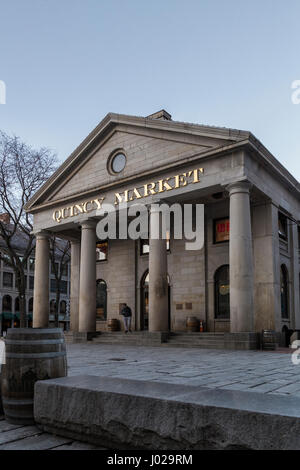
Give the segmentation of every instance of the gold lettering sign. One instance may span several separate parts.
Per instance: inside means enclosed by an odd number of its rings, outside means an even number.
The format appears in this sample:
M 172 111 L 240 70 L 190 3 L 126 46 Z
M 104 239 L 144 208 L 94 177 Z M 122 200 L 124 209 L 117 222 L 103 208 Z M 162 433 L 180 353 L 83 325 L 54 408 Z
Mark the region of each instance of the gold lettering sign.
M 204 168 L 195 168 L 195 169 L 156 181 L 147 183 L 141 186 L 126 190 L 122 192 L 116 192 L 114 204 L 116 205 L 158 194 L 199 182 L 200 181 L 200 177 L 204 172 Z M 58 209 L 54 210 L 52 217 L 55 222 L 59 223 L 63 220 L 74 217 L 81 214 L 86 214 L 92 211 L 101 209 L 105 197 L 103 197 L 86 201 Z
M 200 175 L 204 173 L 204 168 L 197 168 L 192 170 L 156 181 L 145 184 L 143 186 L 127 190 L 121 193 L 115 193 L 115 205 L 137 199 L 144 198 L 149 196 L 158 194 L 175 189 L 186 186 L 191 183 L 192 184 L 200 182 Z
M 63 220 L 72 217 L 76 216 L 80 214 L 85 214 L 97 209 L 101 209 L 104 198 L 98 198 L 91 200 L 86 201 L 82 203 L 76 204 L 66 207 L 61 208 L 54 211 L 52 216 L 53 220 L 59 223 Z

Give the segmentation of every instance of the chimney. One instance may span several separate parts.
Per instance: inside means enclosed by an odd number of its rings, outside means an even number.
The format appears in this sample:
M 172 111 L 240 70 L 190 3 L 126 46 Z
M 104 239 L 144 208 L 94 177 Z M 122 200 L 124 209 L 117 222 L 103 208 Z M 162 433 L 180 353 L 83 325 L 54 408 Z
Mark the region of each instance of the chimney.
M 171 116 L 168 112 L 163 109 L 159 111 L 148 116 L 146 117 L 150 119 L 162 120 L 166 120 L 171 121 Z
M 9 224 L 10 222 L 10 215 L 7 213 L 3 213 L 1 214 L 0 215 L 0 221 L 4 223 L 5 224 Z

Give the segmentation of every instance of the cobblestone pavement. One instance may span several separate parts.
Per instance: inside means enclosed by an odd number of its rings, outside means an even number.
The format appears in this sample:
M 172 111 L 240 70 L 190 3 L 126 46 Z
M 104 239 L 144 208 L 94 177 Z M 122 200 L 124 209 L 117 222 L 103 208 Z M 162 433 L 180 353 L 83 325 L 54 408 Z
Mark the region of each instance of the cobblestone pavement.
M 115 377 L 173 383 L 221 389 L 284 395 L 300 396 L 300 365 L 293 365 L 290 354 L 285 354 L 277 352 L 247 351 L 209 350 L 190 348 L 175 348 L 113 345 L 90 343 L 84 344 L 68 344 L 68 375 L 91 375 Z
M 46 433 L 40 430 L 35 426 L 30 426 L 14 425 L 5 421 L 3 416 L 0 416 L 0 451 L 5 450 L 106 450 L 86 443 L 80 442 Z

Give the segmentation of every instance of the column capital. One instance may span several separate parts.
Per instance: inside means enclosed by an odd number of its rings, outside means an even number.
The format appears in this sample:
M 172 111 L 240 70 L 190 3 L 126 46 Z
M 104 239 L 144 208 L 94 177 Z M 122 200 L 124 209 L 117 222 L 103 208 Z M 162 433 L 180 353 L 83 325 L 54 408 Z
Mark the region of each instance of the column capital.
M 79 245 L 80 244 L 80 240 L 78 239 L 73 238 L 75 239 L 70 239 L 71 246 L 72 245 Z
M 87 220 L 83 220 L 80 224 L 81 229 L 95 229 L 98 221 L 93 219 L 85 219 Z
M 37 240 L 38 239 L 46 239 L 48 240 L 51 236 L 52 234 L 49 232 L 45 230 L 41 230 L 39 231 L 33 232 Z
M 238 181 L 229 184 L 224 188 L 228 191 L 230 196 L 233 194 L 238 193 L 245 193 L 249 194 L 250 190 L 251 189 L 253 185 L 248 181 Z

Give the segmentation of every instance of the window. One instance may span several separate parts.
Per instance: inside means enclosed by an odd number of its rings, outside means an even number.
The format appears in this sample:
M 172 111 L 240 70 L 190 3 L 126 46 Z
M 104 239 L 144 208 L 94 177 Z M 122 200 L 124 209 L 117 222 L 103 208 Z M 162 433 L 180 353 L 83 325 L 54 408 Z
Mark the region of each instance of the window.
M 66 302 L 67 301 L 63 300 L 60 303 L 60 313 L 62 314 L 66 314 Z
M 287 217 L 285 216 L 281 213 L 279 213 L 278 218 L 278 229 L 279 237 L 284 240 L 287 240 L 288 236 L 287 225 Z
M 107 260 L 108 246 L 108 242 L 106 241 L 104 242 L 98 242 L 96 245 L 96 260 L 99 261 L 103 261 Z
M 56 292 L 56 279 L 50 279 L 50 291 L 52 292 Z
M 20 305 L 19 298 L 18 296 L 15 300 L 15 313 L 19 313 L 20 311 Z
M 101 279 L 98 279 L 96 285 L 96 305 L 97 319 L 102 320 L 106 320 L 107 316 L 107 286 L 105 281 Z
M 31 313 L 33 312 L 33 298 L 31 298 L 29 299 L 28 308 L 28 312 Z
M 280 276 L 280 281 L 281 301 L 281 315 L 283 319 L 288 319 L 289 317 L 289 309 L 288 300 L 289 302 L 288 287 L 289 283 L 288 282 L 288 273 L 287 269 L 285 265 L 281 265 Z
M 108 167 L 110 173 L 117 174 L 123 171 L 126 165 L 126 158 L 125 154 L 121 151 L 118 151 L 112 155 L 109 160 Z
M 34 289 L 34 276 L 29 276 L 29 289 L 32 290 Z
M 67 294 L 68 288 L 68 282 L 63 280 L 61 280 L 60 283 L 60 290 L 62 294 Z
M 218 219 L 214 220 L 214 222 L 213 227 L 214 225 L 213 241 L 215 244 L 229 241 L 230 223 L 229 218 L 221 218 L 223 219 Z
M 15 278 L 15 288 L 19 287 L 18 286 L 17 284 L 18 278 L 18 273 L 16 273 Z M 25 275 L 24 278 L 25 289 L 27 289 L 27 275 Z
M 69 267 L 68 263 L 64 263 L 66 264 L 61 264 L 61 270 L 62 276 L 63 276 L 67 277 L 68 275 L 68 265 Z
M 13 287 L 13 273 L 5 272 L 3 272 L 3 287 Z
M 57 262 L 54 263 L 55 267 L 55 270 L 54 269 L 53 263 L 51 261 L 51 274 L 55 274 L 55 271 L 57 272 L 58 272 L 59 263 Z
M 230 295 L 229 268 L 229 265 L 222 265 L 215 273 L 214 279 L 215 289 L 215 319 L 230 319 L 230 301 L 229 303 Z
M 12 312 L 12 299 L 9 295 L 5 295 L 3 298 L 2 303 L 2 312 Z
M 35 264 L 35 259 L 33 258 L 29 258 L 29 270 L 30 272 L 34 272 Z

